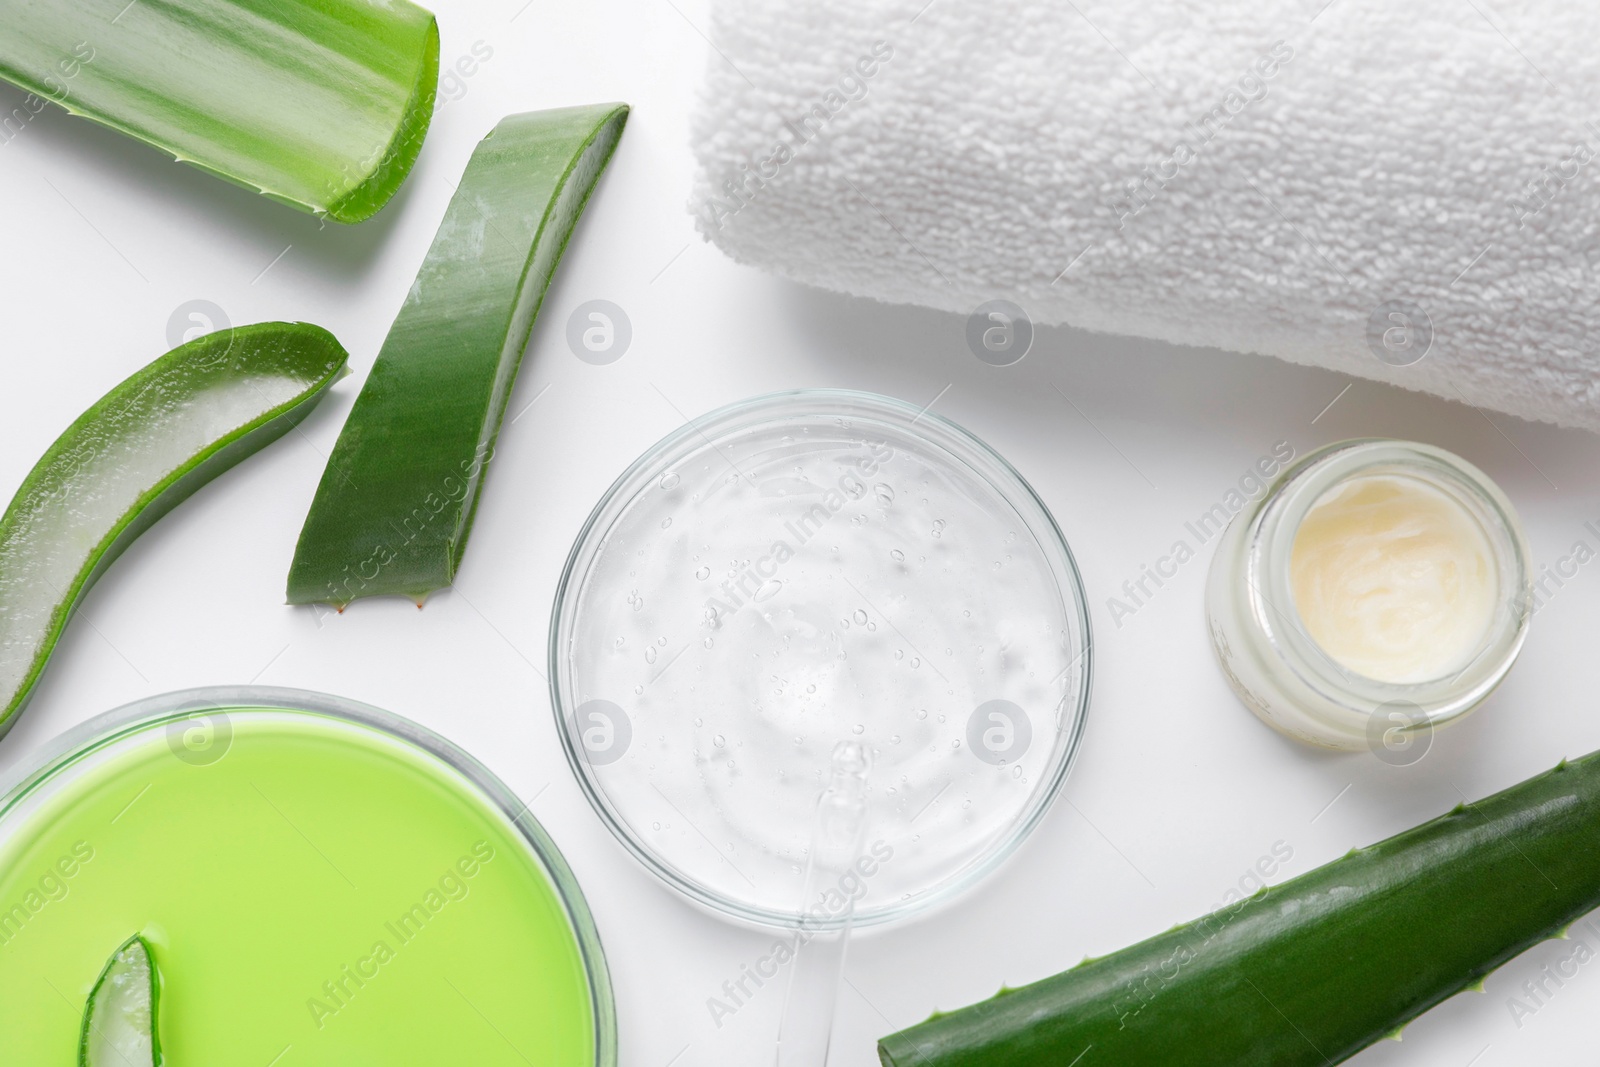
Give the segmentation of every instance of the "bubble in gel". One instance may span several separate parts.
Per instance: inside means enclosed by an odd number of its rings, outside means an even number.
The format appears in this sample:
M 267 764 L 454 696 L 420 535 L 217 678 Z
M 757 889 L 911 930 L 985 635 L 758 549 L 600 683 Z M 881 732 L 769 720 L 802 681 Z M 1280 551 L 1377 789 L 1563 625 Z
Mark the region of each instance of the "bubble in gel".
M 904 552 L 899 549 L 893 549 L 890 553 L 892 559 L 898 562 L 903 562 L 905 558 Z
M 935 538 L 942 538 L 942 532 L 945 527 L 945 522 L 941 519 L 936 519 L 933 523 L 931 532 L 931 536 Z
M 885 483 L 879 483 L 874 486 L 874 490 L 876 497 L 880 504 L 886 507 L 892 504 L 894 499 L 894 492 L 891 486 Z
M 708 579 L 710 574 L 710 568 L 707 566 L 703 566 L 696 570 L 695 575 L 696 579 L 703 581 Z
M 650 646 L 646 648 L 645 656 L 646 662 L 653 665 L 657 659 L 657 652 L 655 646 Z
M 714 746 L 720 748 L 725 746 L 726 741 L 724 735 L 718 734 L 714 736 L 713 741 Z
M 857 609 L 853 615 L 854 621 L 858 624 L 865 624 L 868 620 L 867 612 L 861 609 Z
M 675 488 L 680 484 L 681 480 L 680 476 L 675 472 L 668 471 L 662 474 L 659 484 L 661 488 L 669 491 Z

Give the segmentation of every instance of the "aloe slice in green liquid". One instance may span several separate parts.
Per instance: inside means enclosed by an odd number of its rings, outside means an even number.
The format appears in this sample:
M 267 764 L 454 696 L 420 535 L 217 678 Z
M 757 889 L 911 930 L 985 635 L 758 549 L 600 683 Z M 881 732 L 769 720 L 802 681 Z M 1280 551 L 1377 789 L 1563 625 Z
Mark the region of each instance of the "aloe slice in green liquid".
M 160 1050 L 166 1065 L 373 1067 L 428 1063 L 502 1067 L 594 1067 L 599 1042 L 594 987 L 570 916 L 542 862 L 504 813 L 466 777 L 429 753 L 379 731 L 330 716 L 281 710 L 238 710 L 221 717 L 137 728 L 73 758 L 0 810 L 0 1030 L 6 1063 L 67 1067 L 77 1062 L 83 1005 L 106 964 L 107 949 L 139 930 L 161 963 Z
M 85 1009 L 79 1048 L 78 1067 L 161 1067 L 158 1025 L 159 979 L 147 943 L 136 934 L 118 948 L 112 956 L 90 994 Z

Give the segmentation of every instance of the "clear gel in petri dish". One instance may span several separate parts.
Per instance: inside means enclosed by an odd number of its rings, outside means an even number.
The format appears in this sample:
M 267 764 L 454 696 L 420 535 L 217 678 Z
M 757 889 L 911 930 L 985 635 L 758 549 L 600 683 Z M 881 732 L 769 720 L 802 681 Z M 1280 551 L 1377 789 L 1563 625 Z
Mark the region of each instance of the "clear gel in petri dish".
M 1021 477 L 984 443 L 942 418 L 889 398 L 854 392 L 809 390 L 755 398 L 704 416 L 663 440 L 626 471 L 596 507 L 571 553 L 555 603 L 550 650 L 553 703 L 566 752 L 589 799 L 623 844 L 662 879 L 705 906 L 750 923 L 785 925 L 885 922 L 948 899 L 990 871 L 1037 823 L 1063 782 L 1081 736 L 1090 688 L 1089 622 L 1079 573 L 1054 519 Z M 856 868 L 802 906 L 813 817 L 837 743 L 857 741 L 871 753 L 866 841 Z

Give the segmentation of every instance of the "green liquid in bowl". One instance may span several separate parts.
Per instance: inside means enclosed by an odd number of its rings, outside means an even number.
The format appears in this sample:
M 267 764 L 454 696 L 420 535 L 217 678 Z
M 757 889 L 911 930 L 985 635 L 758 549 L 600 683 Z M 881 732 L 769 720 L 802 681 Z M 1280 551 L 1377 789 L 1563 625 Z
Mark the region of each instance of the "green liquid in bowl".
M 162 978 L 160 1036 L 168 1067 L 394 1067 L 400 1063 L 594 1067 L 597 1029 L 594 987 L 567 907 L 535 851 L 497 805 L 467 777 L 427 751 L 376 729 L 322 714 L 272 709 L 226 711 L 231 737 L 220 759 L 184 747 L 180 724 L 152 723 L 90 745 L 8 802 L 0 818 L 0 1039 L 6 1064 L 74 1065 L 84 1000 L 110 953 L 135 931 L 151 941 Z

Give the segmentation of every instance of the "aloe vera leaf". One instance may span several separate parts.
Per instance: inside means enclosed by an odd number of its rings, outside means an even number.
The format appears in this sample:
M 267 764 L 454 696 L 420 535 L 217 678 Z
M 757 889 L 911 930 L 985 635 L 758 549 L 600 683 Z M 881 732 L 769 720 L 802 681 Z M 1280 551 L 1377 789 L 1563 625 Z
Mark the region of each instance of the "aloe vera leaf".
M 81 1029 L 78 1060 L 79 1067 L 158 1067 L 162 1062 L 159 1037 L 159 978 L 148 943 L 136 934 L 118 947 L 105 966 L 87 1000 Z
M 1600 902 L 1600 759 L 1598 752 L 1488 797 L 1149 940 L 974 1006 L 935 1018 L 881 1040 L 878 1051 L 885 1067 L 1065 1067 L 1154 1067 L 1319 1067 L 1343 1061 L 1452 995 L 1480 985 L 1487 974 L 1536 943 L 1556 936 Z
M 327 330 L 304 323 L 267 323 L 224 330 L 195 339 L 167 353 L 122 382 L 84 413 L 54 442 L 25 479 L 0 521 L 0 733 L 7 731 L 30 696 L 76 604 L 110 563 L 152 523 L 211 479 L 293 428 L 346 367 L 347 353 Z
M 303 527 L 288 580 L 288 602 L 344 605 L 359 597 L 396 593 L 418 600 L 451 584 L 467 544 L 482 485 L 522 356 L 554 270 L 594 187 L 618 143 L 629 110 L 625 104 L 606 104 L 513 115 L 503 119 L 476 148 L 425 260 L 336 444 Z
M 437 85 L 439 38 L 432 13 L 402 0 L 46 0 L 0 0 L 0 76 L 44 99 L 160 149 L 177 159 L 294 207 L 345 222 L 358 222 L 377 212 L 399 188 L 417 156 L 432 114 Z

